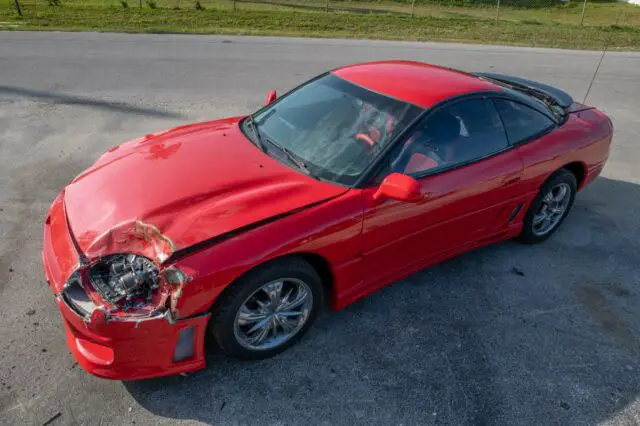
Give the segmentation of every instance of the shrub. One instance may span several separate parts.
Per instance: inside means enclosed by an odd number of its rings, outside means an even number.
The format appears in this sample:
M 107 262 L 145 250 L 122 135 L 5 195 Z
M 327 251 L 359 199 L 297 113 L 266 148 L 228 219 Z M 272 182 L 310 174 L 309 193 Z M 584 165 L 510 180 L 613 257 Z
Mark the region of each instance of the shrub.
M 124 8 L 128 8 L 128 4 L 126 0 L 120 0 L 121 7 Z
M 196 1 L 195 5 L 195 9 L 198 10 L 205 10 L 204 6 L 201 4 L 199 0 L 197 1 Z
M 156 9 L 157 7 L 157 2 L 156 4 L 155 0 L 146 0 L 146 3 L 148 7 L 152 9 Z

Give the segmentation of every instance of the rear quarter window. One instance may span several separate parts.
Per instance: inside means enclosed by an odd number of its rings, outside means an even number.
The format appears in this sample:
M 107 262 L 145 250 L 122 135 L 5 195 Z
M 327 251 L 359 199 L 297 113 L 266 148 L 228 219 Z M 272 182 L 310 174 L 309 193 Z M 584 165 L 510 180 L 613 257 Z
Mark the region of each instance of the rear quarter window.
M 502 99 L 495 99 L 494 102 L 503 122 L 509 139 L 512 144 L 520 143 L 539 136 L 548 131 L 555 126 L 555 123 L 548 117 L 532 108 L 518 102 Z

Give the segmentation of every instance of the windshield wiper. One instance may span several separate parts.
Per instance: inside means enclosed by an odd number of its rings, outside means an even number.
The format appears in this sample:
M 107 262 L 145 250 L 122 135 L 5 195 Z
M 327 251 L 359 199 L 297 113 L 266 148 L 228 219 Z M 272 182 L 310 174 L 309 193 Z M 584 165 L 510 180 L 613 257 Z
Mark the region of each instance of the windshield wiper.
M 317 178 L 308 168 L 304 162 L 296 155 L 286 148 L 278 144 L 269 138 L 264 139 L 277 148 L 286 155 L 289 160 L 298 168 L 308 175 L 317 179 Z M 247 120 L 252 128 L 256 138 L 256 144 L 262 151 L 266 153 L 266 148 L 263 140 L 256 123 L 252 115 L 248 115 Z
M 278 144 L 274 141 L 268 138 L 265 138 L 268 142 L 276 147 L 284 153 L 290 161 L 306 174 L 312 177 L 317 178 L 308 168 L 303 160 L 301 159 L 295 154 L 285 147 Z
M 249 115 L 247 118 L 248 123 L 249 123 L 253 130 L 253 132 L 256 138 L 256 144 L 259 148 L 261 150 L 266 153 L 266 149 L 264 143 L 262 139 L 256 123 L 252 115 Z

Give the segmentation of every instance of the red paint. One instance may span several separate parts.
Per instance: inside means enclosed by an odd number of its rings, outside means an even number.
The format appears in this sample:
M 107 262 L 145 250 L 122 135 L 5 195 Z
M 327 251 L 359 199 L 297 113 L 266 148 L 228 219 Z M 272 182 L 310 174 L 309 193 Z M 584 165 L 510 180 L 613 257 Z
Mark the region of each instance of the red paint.
M 57 294 L 62 290 L 64 284 L 79 264 L 80 259 L 71 239 L 64 211 L 64 191 L 54 201 L 51 206 L 45 222 L 43 244 L 42 258 L 44 267 L 45 279 L 51 287 L 53 292 Z
M 165 247 L 159 250 L 136 230 L 136 221 L 152 224 L 175 245 L 175 251 L 268 217 L 274 216 L 344 193 L 346 189 L 312 179 L 282 164 L 259 150 L 244 137 L 238 126 L 238 118 L 185 126 L 124 144 L 114 152 L 104 154 L 97 162 L 73 181 L 65 190 L 65 203 L 71 230 L 84 254 L 92 259 L 107 253 L 127 251 L 138 253 L 163 262 L 169 249 Z
M 470 75 L 457 71 L 424 63 L 408 61 L 383 61 L 348 66 L 332 71 L 335 75 L 376 92 L 426 108 L 451 97 L 473 92 L 488 91 L 502 91 L 502 87 Z
M 419 182 L 414 178 L 404 174 L 398 173 L 391 173 L 386 177 L 372 196 L 372 200 L 376 202 L 383 202 L 387 198 L 410 203 L 418 203 L 423 197 Z
M 69 347 L 81 366 L 92 374 L 113 379 L 139 379 L 196 370 L 204 367 L 204 341 L 211 308 L 219 295 L 241 275 L 264 262 L 286 255 L 301 255 L 328 267 L 331 277 L 330 307 L 338 309 L 413 272 L 476 247 L 514 237 L 521 231 L 523 216 L 541 184 L 556 170 L 568 165 L 584 175 L 580 189 L 600 173 L 609 153 L 612 129 L 604 113 L 579 106 L 564 125 L 541 138 L 470 165 L 417 180 L 401 175 L 387 177 L 384 185 L 355 190 L 314 180 L 265 155 L 239 132 L 238 118 L 190 125 L 141 138 L 111 149 L 76 179 L 54 201 L 45 222 L 43 257 L 45 273 L 63 317 Z M 172 291 L 169 302 L 178 314 L 170 321 L 160 316 L 136 322 L 123 315 L 108 319 L 96 311 L 87 321 L 74 312 L 59 293 L 82 259 L 78 251 L 89 261 L 110 253 L 137 252 L 153 259 L 164 268 L 175 266 L 192 279 L 178 291 Z M 496 90 L 496 86 L 457 72 L 415 63 L 393 62 L 342 68 L 333 72 L 365 87 L 424 106 L 470 91 Z M 192 252 L 174 262 L 165 262 L 173 251 L 293 210 L 297 212 Z M 173 352 L 182 328 L 195 327 L 194 358 L 174 363 Z M 511 223 L 508 219 L 520 203 L 525 206 Z M 90 297 L 95 301 L 101 297 L 93 292 Z
M 209 314 L 183 320 L 170 325 L 165 319 L 154 319 L 141 322 L 136 326 L 136 322 L 111 322 L 99 335 L 89 329 L 82 319 L 69 308 L 64 301 L 57 298 L 57 303 L 63 318 L 67 337 L 67 343 L 74 357 L 82 368 L 99 377 L 114 379 L 141 379 L 198 370 L 205 366 L 204 353 L 204 338 Z M 196 327 L 196 348 L 194 357 L 177 363 L 173 363 L 173 351 L 181 329 L 190 326 Z
M 267 94 L 266 98 L 265 99 L 265 105 L 268 105 L 275 101 L 277 97 L 277 94 L 275 90 L 270 90 Z
M 371 203 L 366 207 L 363 222 L 363 265 L 370 275 L 371 282 L 363 282 L 364 287 L 374 284 L 374 280 L 383 280 L 399 271 L 411 270 L 413 266 L 428 263 L 446 253 L 470 242 L 482 240 L 507 231 L 509 216 L 517 204 L 523 201 L 523 194 L 518 184 L 505 185 L 506 180 L 520 177 L 522 170 L 522 163 L 516 150 L 510 150 L 491 158 L 456 170 L 439 174 L 420 180 L 421 201 L 415 204 L 389 200 L 380 205 Z M 365 199 L 376 189 L 365 189 Z M 353 292 L 357 294 L 360 289 L 354 288 Z

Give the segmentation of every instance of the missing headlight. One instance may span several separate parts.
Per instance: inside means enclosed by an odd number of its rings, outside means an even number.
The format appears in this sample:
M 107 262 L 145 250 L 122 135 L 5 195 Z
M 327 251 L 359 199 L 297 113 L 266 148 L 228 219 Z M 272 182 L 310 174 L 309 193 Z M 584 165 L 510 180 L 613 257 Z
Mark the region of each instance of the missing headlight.
M 159 271 L 155 264 L 145 257 L 133 254 L 118 254 L 104 257 L 89 269 L 89 277 L 94 288 L 111 304 L 120 304 L 125 310 L 145 305 L 151 301 L 154 290 L 159 287 Z
M 92 313 L 96 306 L 88 296 L 81 283 L 82 280 L 79 271 L 75 271 L 68 280 L 62 293 L 63 298 L 72 309 L 82 317 L 86 317 Z

